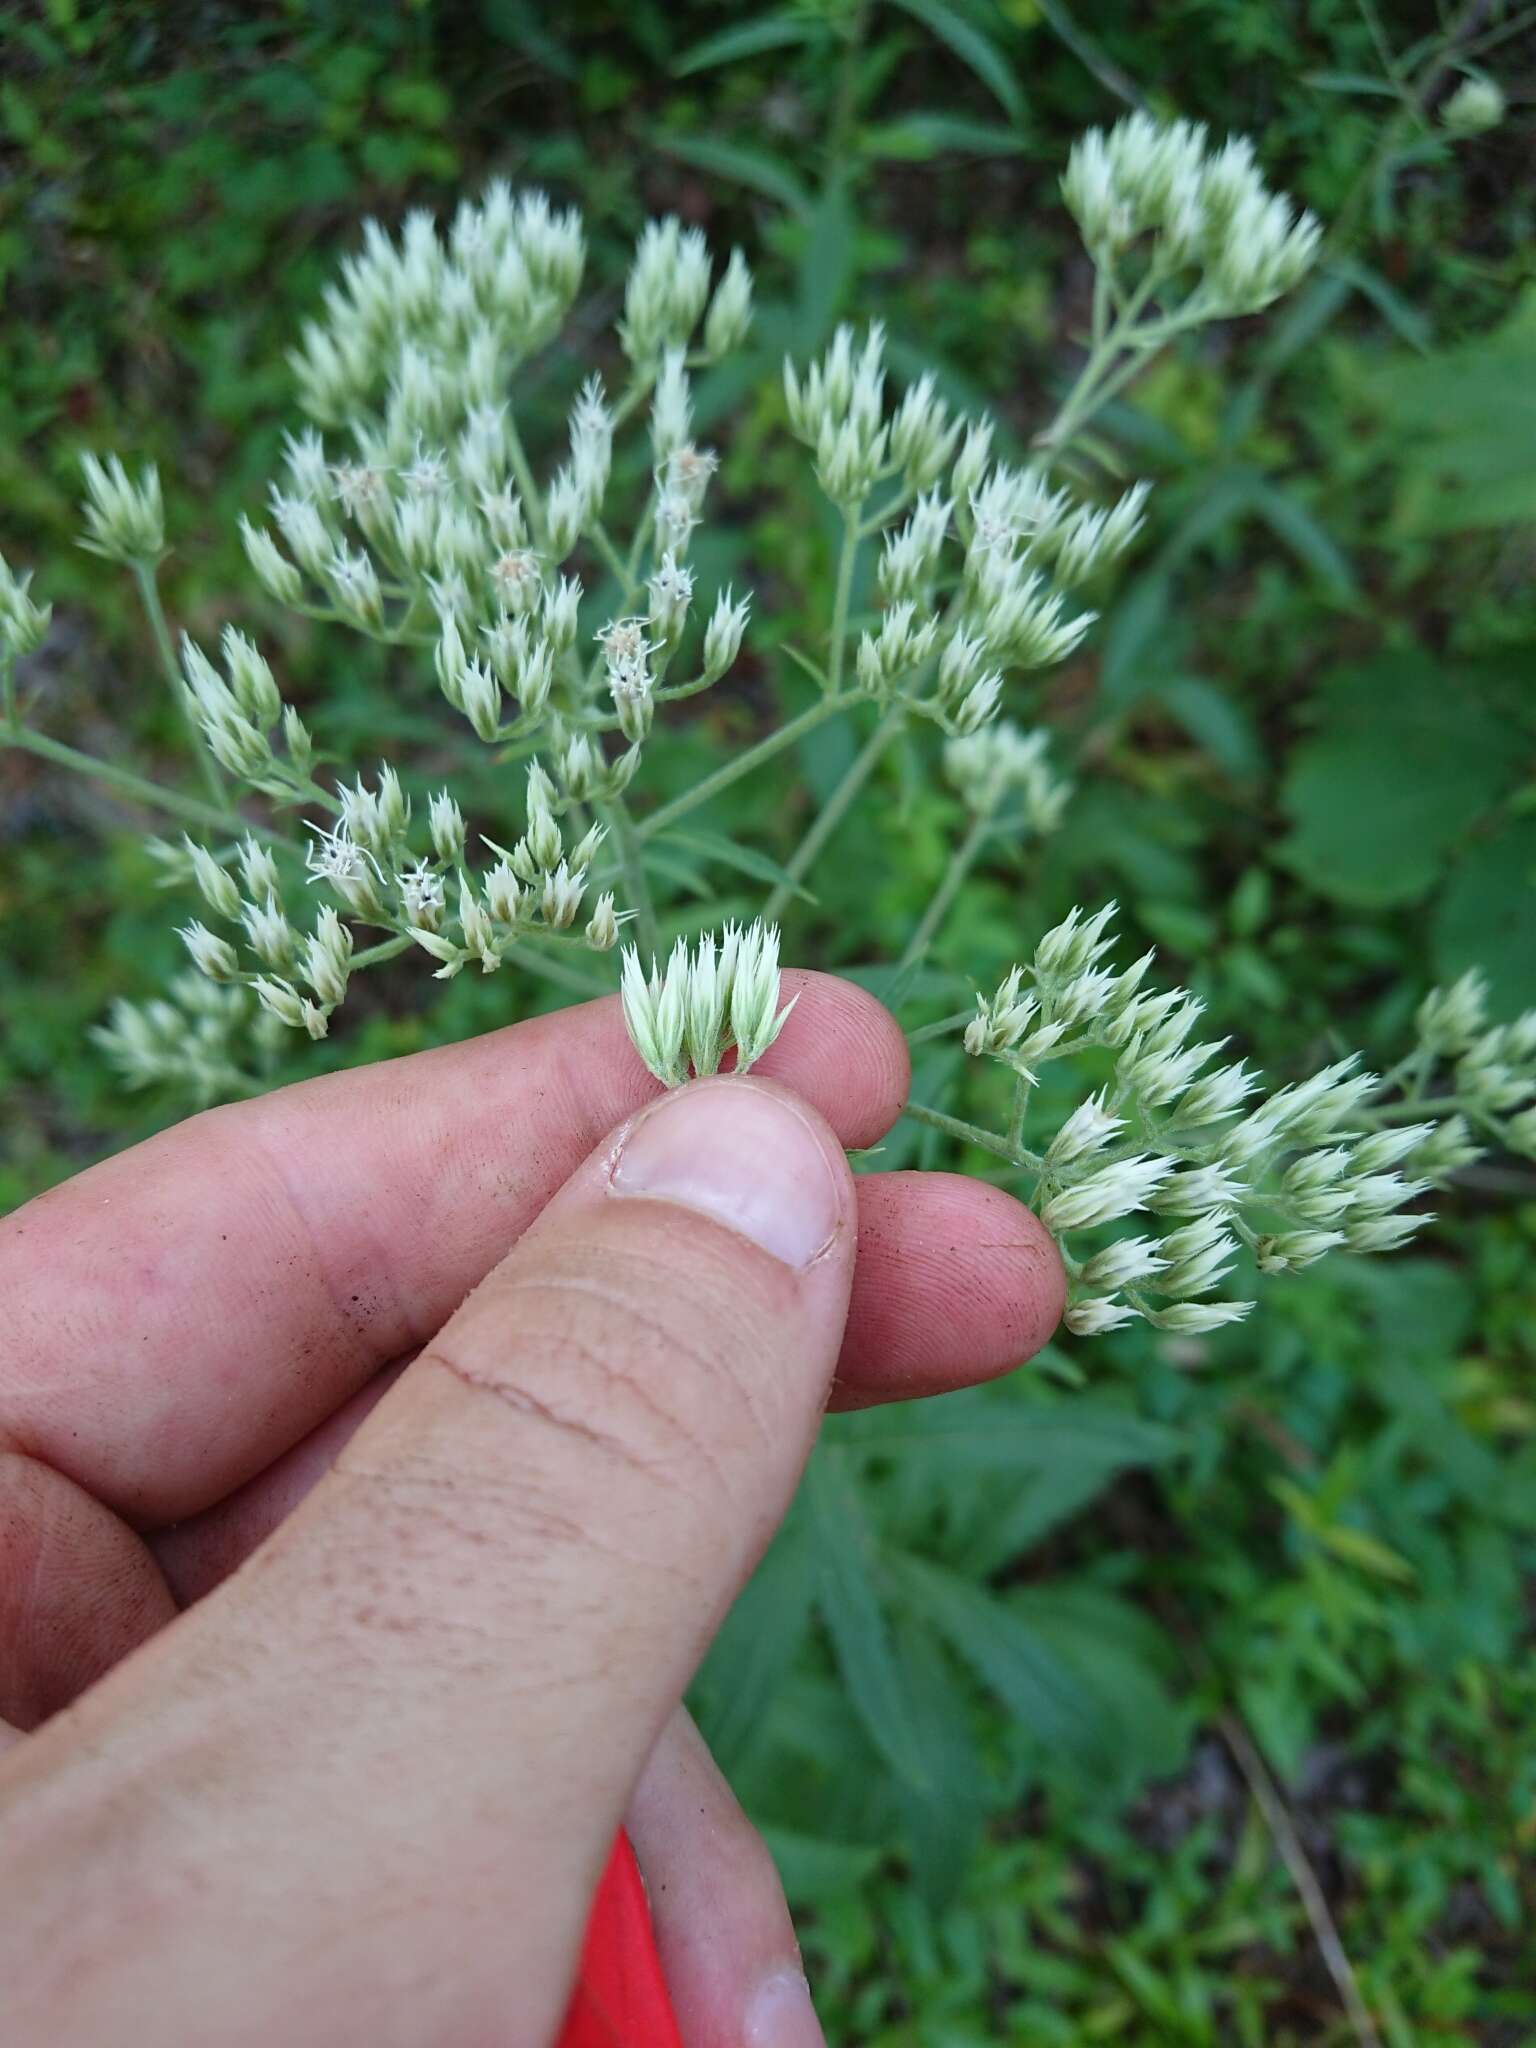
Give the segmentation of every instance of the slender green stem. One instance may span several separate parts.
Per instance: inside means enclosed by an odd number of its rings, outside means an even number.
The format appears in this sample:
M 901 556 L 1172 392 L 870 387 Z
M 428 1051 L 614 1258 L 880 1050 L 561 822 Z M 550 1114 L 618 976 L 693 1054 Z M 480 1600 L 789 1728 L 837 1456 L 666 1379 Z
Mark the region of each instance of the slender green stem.
M 350 964 L 353 971 L 367 968 L 396 957 L 408 950 L 415 943 L 408 934 L 402 934 L 376 944 L 353 955 Z
M 214 805 L 159 785 L 111 762 L 86 753 L 19 724 L 8 723 L 0 732 L 0 742 L 87 776 L 121 792 L 141 803 L 208 830 L 246 832 L 275 846 L 289 843 L 282 836 L 245 819 L 224 804 Z
M 16 660 L 13 653 L 7 651 L 0 655 L 0 712 L 3 716 L 3 726 L 8 733 L 21 729 L 16 696 L 15 681 Z
M 992 828 L 994 812 L 990 808 L 974 816 L 967 832 L 955 850 L 939 885 L 901 955 L 896 976 L 885 995 L 886 1004 L 894 1006 L 910 983 L 911 976 L 921 964 L 955 897 L 971 870 Z
M 698 806 L 705 803 L 856 701 L 861 693 L 850 691 L 825 697 L 772 734 L 727 763 L 686 792 L 637 823 L 637 834 L 642 842 L 667 829 Z
M 951 1014 L 943 1018 L 905 1033 L 908 1044 L 914 1047 L 939 1038 L 950 1036 L 961 1026 L 967 1024 L 976 1013 L 974 1009 L 966 1009 Z
M 193 752 L 198 761 L 211 801 L 227 807 L 228 793 L 218 765 L 209 749 L 197 715 L 194 701 L 182 675 L 159 592 L 154 567 L 145 561 L 133 565 L 133 575 L 166 681 L 186 723 Z
M 914 1121 L 984 1150 L 1026 1171 L 1038 1174 L 1044 1165 L 1040 1156 L 1012 1143 L 1003 1136 L 924 1105 L 908 1102 L 902 1114 Z
M 1058 454 L 1102 404 L 1138 371 L 1146 357 L 1140 338 L 1155 331 L 1159 341 L 1169 339 L 1189 323 L 1183 308 L 1157 328 L 1137 332 L 1135 324 L 1165 275 L 1154 267 L 1148 270 L 1106 331 L 1093 342 L 1073 384 L 1051 422 L 1035 438 L 1035 445 L 1048 456 Z M 1095 326 L 1101 318 L 1096 282 Z M 1132 352 L 1126 362 L 1118 360 L 1128 348 Z
M 835 696 L 840 689 L 845 662 L 848 622 L 853 581 L 861 539 L 860 507 L 844 507 L 842 540 L 839 555 L 833 611 L 829 635 L 827 675 L 829 694 Z
M 506 432 L 508 455 L 521 495 L 531 534 L 536 544 L 542 545 L 545 538 L 543 506 L 530 462 L 520 436 L 510 406 L 506 415 Z
M 1022 1141 L 1031 1090 L 1033 1084 L 1024 1073 L 1016 1073 L 1014 1094 L 1009 1123 L 1008 1142 L 1017 1150 L 1022 1150 Z
M 609 827 L 622 878 L 626 899 L 625 907 L 636 911 L 636 939 L 643 958 L 654 955 L 658 945 L 657 919 L 645 869 L 641 839 L 633 819 L 622 797 L 616 795 L 600 807 Z
M 798 887 L 841 822 L 892 739 L 906 721 L 907 705 L 899 700 L 888 707 L 868 741 L 841 778 L 786 865 L 785 877 L 771 893 L 762 915 L 771 920 L 780 917 Z

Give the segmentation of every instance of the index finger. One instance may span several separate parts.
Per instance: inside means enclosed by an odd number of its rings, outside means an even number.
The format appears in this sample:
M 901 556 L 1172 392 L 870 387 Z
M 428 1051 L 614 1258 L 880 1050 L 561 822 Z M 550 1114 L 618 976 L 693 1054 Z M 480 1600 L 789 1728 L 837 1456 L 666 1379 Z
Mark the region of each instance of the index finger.
M 297 1085 L 258 1100 L 206 1112 L 37 1199 L 0 1226 L 0 1298 L 7 1302 L 7 1335 L 0 1361 L 0 1445 L 42 1460 L 139 1525 L 180 1519 L 223 1497 L 319 1424 L 382 1364 L 429 1339 L 606 1132 L 660 1091 L 627 1041 L 617 998 L 607 998 L 450 1047 Z M 828 975 L 784 973 L 784 993 L 801 999 L 761 1070 L 784 1081 L 825 1115 L 845 1147 L 872 1144 L 900 1112 L 908 1079 L 905 1043 L 893 1019 L 871 996 Z

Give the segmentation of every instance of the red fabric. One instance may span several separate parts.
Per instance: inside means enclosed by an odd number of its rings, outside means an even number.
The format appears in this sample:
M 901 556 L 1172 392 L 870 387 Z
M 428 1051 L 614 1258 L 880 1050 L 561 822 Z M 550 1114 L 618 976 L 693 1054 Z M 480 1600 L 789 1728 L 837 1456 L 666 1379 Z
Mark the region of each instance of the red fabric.
M 619 1832 L 595 1896 L 585 1936 L 577 1982 L 556 2048 L 681 2048 L 681 2041 L 663 1980 L 643 1885 L 628 1837 Z

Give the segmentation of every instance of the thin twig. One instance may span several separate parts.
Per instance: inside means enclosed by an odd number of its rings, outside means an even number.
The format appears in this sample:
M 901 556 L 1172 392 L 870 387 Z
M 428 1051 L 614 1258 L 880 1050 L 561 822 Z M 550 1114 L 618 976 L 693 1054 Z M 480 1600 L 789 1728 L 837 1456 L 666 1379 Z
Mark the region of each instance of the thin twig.
M 1242 1775 L 1300 1897 L 1319 1950 L 1361 2048 L 1382 2048 L 1381 2036 L 1364 2001 L 1357 1978 L 1321 1886 L 1274 1779 L 1239 1715 L 1225 1708 L 1218 1713 L 1217 1726 Z

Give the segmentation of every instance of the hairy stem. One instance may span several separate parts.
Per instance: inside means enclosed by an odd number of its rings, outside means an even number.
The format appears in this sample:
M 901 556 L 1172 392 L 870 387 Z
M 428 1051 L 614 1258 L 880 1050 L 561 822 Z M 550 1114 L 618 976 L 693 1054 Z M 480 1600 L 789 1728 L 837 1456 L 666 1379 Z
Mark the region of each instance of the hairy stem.
M 828 696 L 652 814 L 637 824 L 637 835 L 642 842 L 664 830 L 809 733 L 858 699 L 859 692 L 849 691 Z
M 858 507 L 844 508 L 842 540 L 839 553 L 833 611 L 829 634 L 827 675 L 829 695 L 836 695 L 840 689 L 845 664 L 847 633 L 853 581 L 862 534 Z
M 846 814 L 893 737 L 904 725 L 908 710 L 900 700 L 887 709 L 867 743 L 847 769 L 787 863 L 785 879 L 778 884 L 767 901 L 762 915 L 771 920 L 780 917 L 799 885 Z
M 116 764 L 74 748 L 20 724 L 8 722 L 0 731 L 0 745 L 11 746 L 107 785 L 146 805 L 209 831 L 248 833 L 275 846 L 289 843 L 281 835 L 247 820 L 225 804 L 212 804 L 159 785 Z
M 601 806 L 601 812 L 609 828 L 619 867 L 626 899 L 625 907 L 636 911 L 636 939 L 642 958 L 654 955 L 658 945 L 657 919 L 645 869 L 640 835 L 622 796 L 615 795 Z
M 1040 1156 L 991 1131 L 922 1104 L 908 1102 L 902 1114 L 919 1123 L 986 1151 L 1026 1171 L 1037 1174 L 1042 1170 L 1043 1162 Z

